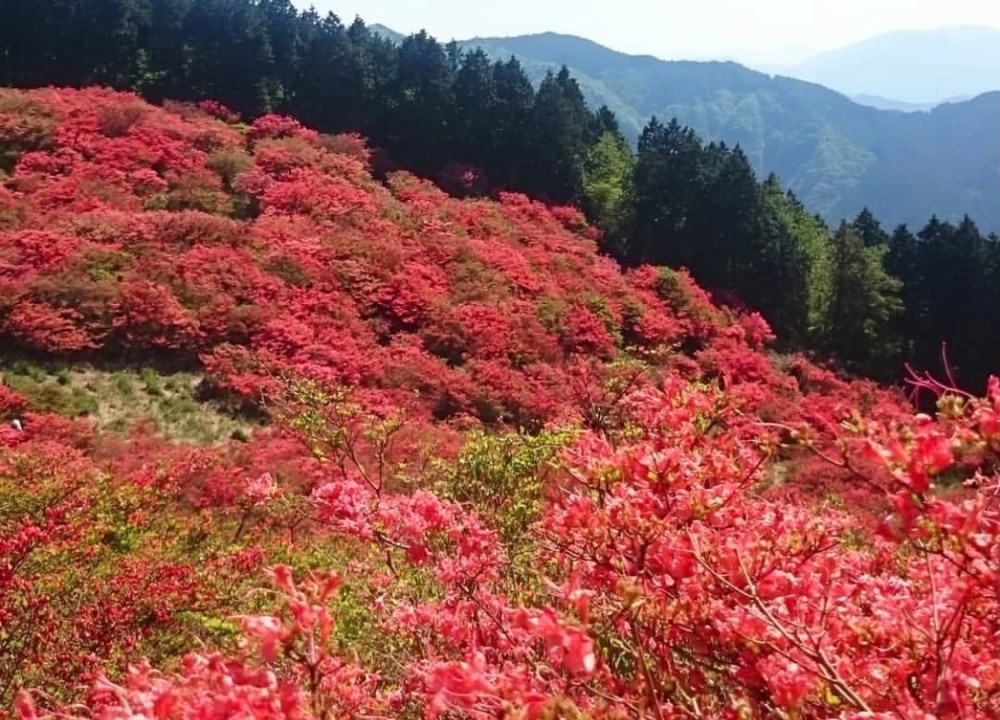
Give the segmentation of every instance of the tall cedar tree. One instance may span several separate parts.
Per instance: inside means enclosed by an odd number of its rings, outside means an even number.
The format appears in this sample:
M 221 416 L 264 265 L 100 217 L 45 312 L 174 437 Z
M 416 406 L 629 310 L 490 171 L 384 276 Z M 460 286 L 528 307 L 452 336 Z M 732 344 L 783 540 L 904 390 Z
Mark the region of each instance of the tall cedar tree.
M 548 73 L 539 86 L 532 113 L 530 134 L 532 145 L 531 177 L 527 179 L 527 188 L 532 194 L 554 203 L 563 204 L 578 202 L 582 199 L 585 181 L 583 169 L 587 151 L 597 138 L 593 136 L 596 126 L 590 115 L 580 88 L 565 66 L 557 73 Z

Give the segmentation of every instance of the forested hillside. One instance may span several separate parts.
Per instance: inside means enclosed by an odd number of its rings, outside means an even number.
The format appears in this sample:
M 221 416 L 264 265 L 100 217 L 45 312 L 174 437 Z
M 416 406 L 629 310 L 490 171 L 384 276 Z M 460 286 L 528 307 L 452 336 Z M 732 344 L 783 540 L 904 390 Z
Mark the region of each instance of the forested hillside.
M 628 265 L 644 262 L 689 268 L 700 282 L 731 303 L 743 302 L 761 312 L 775 328 L 785 347 L 809 348 L 824 358 L 834 358 L 852 371 L 894 383 L 904 375 L 904 365 L 950 372 L 961 385 L 981 392 L 987 376 L 1000 366 L 1000 244 L 995 235 L 984 236 L 969 217 L 954 225 L 932 217 L 916 234 L 905 226 L 885 228 L 868 208 L 831 231 L 792 193 L 784 191 L 774 175 L 757 185 L 743 151 L 712 143 L 705 145 L 694 132 L 673 122 L 665 125 L 654 120 L 642 133 L 626 193 L 603 224 L 609 229 L 605 244 Z M 596 187 L 601 187 L 599 174 L 590 173 Z
M 0 38 L 0 86 L 101 85 L 137 90 L 152 101 L 216 99 L 249 116 L 272 110 L 288 113 L 326 132 L 360 131 L 400 165 L 427 177 L 442 177 L 452 161 L 479 166 L 496 185 L 567 203 L 578 188 L 565 187 L 568 169 L 605 126 L 582 133 L 565 114 L 575 92 L 541 85 L 546 74 L 567 65 L 594 113 L 604 104 L 615 113 L 625 136 L 633 142 L 653 115 L 666 122 L 674 117 L 709 141 L 739 144 L 759 178 L 775 172 L 809 208 L 834 225 L 868 207 L 891 228 L 902 222 L 917 227 L 932 215 L 956 223 L 968 214 L 987 232 L 1000 231 L 1000 136 L 993 131 L 1000 117 L 1000 94 L 993 93 L 921 114 L 878 111 L 816 85 L 757 73 L 733 63 L 668 62 L 618 53 L 580 38 L 550 34 L 502 39 L 479 39 L 445 47 L 424 36 L 384 39 L 364 26 L 297 10 L 286 0 L 6 0 Z M 490 62 L 458 51 L 481 45 L 490 53 Z
M 615 112 L 627 137 L 636 138 L 652 115 L 665 120 L 676 118 L 708 140 L 740 145 L 758 175 L 778 174 L 807 206 L 833 224 L 852 217 L 865 205 L 891 225 L 923 223 L 932 214 L 955 223 L 968 214 L 990 232 L 1000 231 L 1000 135 L 994 129 L 1000 121 L 1000 92 L 990 92 L 968 101 L 944 105 L 926 113 L 906 113 L 880 110 L 859 104 L 828 88 L 785 77 L 772 77 L 731 62 L 670 62 L 619 53 L 582 38 L 551 33 L 509 38 L 478 38 L 461 43 L 465 48 L 483 47 L 494 59 L 516 56 L 534 82 L 566 64 L 593 106 L 606 105 Z
M 722 308 L 684 272 L 645 264 L 625 272 L 597 251 L 596 232 L 578 211 L 507 192 L 492 200 L 452 197 L 407 172 L 373 176 L 370 151 L 358 135 L 322 134 L 273 113 L 244 120 L 218 102 L 146 104 L 136 96 L 93 89 L 0 90 L 0 133 L 7 176 L 0 188 L 0 592 L 0 716 L 31 720 L 331 720 L 335 718 L 580 718 L 778 718 L 864 720 L 991 719 L 1000 712 L 1000 543 L 1000 383 L 993 379 L 981 400 L 916 375 L 911 387 L 937 399 L 938 416 L 916 415 L 902 394 L 865 382 L 847 382 L 800 356 L 774 353 L 769 325 L 758 314 Z M 646 150 L 681 131 L 660 126 L 647 131 Z M 198 428 L 179 428 L 168 415 L 178 407 Z M 149 411 L 131 422 L 108 408 Z M 659 171 L 640 153 L 636 173 Z
M 4 7 L 0 41 L 0 86 L 106 86 L 137 91 L 150 100 L 216 100 L 251 118 L 269 111 L 282 111 L 326 132 L 362 132 L 382 154 L 379 170 L 399 167 L 461 187 L 464 163 L 486 171 L 486 179 L 472 178 L 470 190 L 490 186 L 524 191 L 562 204 L 579 198 L 579 157 L 606 128 L 608 117 L 587 109 L 567 73 L 535 90 L 517 62 L 509 59 L 494 63 L 477 54 L 462 57 L 456 46 L 443 46 L 425 34 L 412 36 L 398 46 L 371 32 L 360 20 L 345 27 L 337 18 L 299 12 L 286 0 L 161 0 L 151 3 L 128 0 L 13 0 Z

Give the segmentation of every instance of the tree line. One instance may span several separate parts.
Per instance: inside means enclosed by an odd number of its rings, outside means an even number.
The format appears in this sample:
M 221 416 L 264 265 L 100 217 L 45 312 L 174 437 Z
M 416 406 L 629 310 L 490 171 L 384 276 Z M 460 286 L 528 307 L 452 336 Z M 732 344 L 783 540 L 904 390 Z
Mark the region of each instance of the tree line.
M 582 196 L 582 157 L 606 130 L 618 131 L 614 116 L 605 109 L 590 111 L 576 82 L 566 70 L 548 75 L 535 89 L 516 58 L 492 62 L 483 51 L 464 52 L 454 43 L 443 45 L 423 32 L 394 43 L 369 29 L 359 18 L 347 26 L 333 14 L 322 17 L 312 10 L 300 12 L 287 0 L 6 0 L 0 29 L 0 84 L 19 87 L 104 85 L 137 91 L 151 101 L 216 99 L 250 119 L 266 112 L 286 113 L 323 132 L 359 132 L 383 152 L 383 161 L 438 180 L 454 164 L 473 166 L 483 185 L 515 189 L 555 203 L 572 203 Z
M 904 226 L 887 233 L 869 211 L 831 230 L 772 176 L 759 183 L 740 148 L 704 142 L 689 128 L 651 119 L 633 152 L 608 108 L 589 109 L 577 83 L 565 68 L 533 86 L 516 58 L 494 62 L 482 50 L 465 51 L 420 32 L 393 43 L 357 20 L 346 26 L 337 16 L 298 11 L 289 0 L 7 0 L 0 25 L 0 86 L 105 85 L 137 91 L 153 101 L 217 99 L 249 118 L 276 110 L 325 132 L 361 132 L 380 150 L 383 168 L 399 166 L 440 181 L 453 191 L 518 190 L 549 202 L 579 204 L 605 232 L 604 248 L 628 266 L 644 262 L 686 267 L 721 300 L 738 300 L 763 312 L 787 348 L 808 349 L 837 360 L 848 370 L 887 380 L 899 379 L 905 361 L 926 369 L 941 369 L 943 343 L 956 378 L 978 390 L 987 374 L 1000 366 L 1000 252 L 996 236 L 984 237 L 968 217 L 957 225 L 933 219 L 916 234 Z
M 1000 242 L 995 234 L 985 236 L 968 216 L 956 225 L 933 217 L 917 233 L 902 225 L 889 232 L 867 208 L 833 229 L 812 213 L 773 175 L 758 183 L 743 151 L 718 143 L 705 143 L 691 130 L 674 121 L 664 125 L 654 118 L 643 131 L 634 157 L 624 148 L 615 161 L 605 163 L 622 182 L 612 202 L 591 208 L 607 231 L 605 247 L 627 265 L 643 263 L 688 267 L 701 284 L 714 292 L 720 301 L 744 302 L 764 314 L 787 349 L 808 349 L 838 362 L 849 371 L 888 381 L 899 381 L 907 365 L 942 376 L 950 374 L 959 384 L 982 392 L 988 375 L 1000 369 Z

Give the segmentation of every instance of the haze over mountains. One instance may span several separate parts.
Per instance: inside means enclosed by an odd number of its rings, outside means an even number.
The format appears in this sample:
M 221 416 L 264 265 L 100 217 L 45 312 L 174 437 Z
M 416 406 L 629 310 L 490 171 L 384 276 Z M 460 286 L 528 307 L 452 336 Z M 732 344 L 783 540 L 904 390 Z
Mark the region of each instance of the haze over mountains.
M 959 100 L 1000 89 L 1000 29 L 987 27 L 957 26 L 925 31 L 903 30 L 884 34 L 831 51 L 819 54 L 793 66 L 766 66 L 758 69 L 821 84 L 850 96 L 862 103 L 909 110 L 924 109 L 942 102 Z
M 1000 133 L 995 132 L 1000 115 L 1000 92 L 987 93 L 966 102 L 944 105 L 929 112 L 911 113 L 889 112 L 861 105 L 826 87 L 786 77 L 772 77 L 732 62 L 665 61 L 649 56 L 626 55 L 579 37 L 547 33 L 509 38 L 476 38 L 458 43 L 467 48 L 481 47 L 493 58 L 517 57 L 534 82 L 565 64 L 579 82 L 589 103 L 605 105 L 615 112 L 626 135 L 634 139 L 651 116 L 678 119 L 707 139 L 741 145 L 758 174 L 777 173 L 808 207 L 834 223 L 868 206 L 887 223 L 921 224 L 930 212 L 951 220 L 970 214 L 986 231 L 1000 230 Z

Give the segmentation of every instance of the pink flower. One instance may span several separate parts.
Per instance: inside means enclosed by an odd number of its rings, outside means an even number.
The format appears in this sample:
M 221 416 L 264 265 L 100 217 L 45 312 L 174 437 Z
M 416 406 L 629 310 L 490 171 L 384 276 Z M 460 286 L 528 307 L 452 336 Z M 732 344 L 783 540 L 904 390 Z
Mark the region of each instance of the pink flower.
M 258 506 L 263 504 L 278 494 L 278 487 L 275 479 L 270 472 L 266 472 L 256 478 L 248 481 L 245 486 L 244 491 L 245 496 L 250 500 L 252 505 Z
M 285 628 L 277 617 L 262 615 L 260 616 L 250 616 L 243 619 L 243 629 L 247 634 L 260 642 L 263 660 L 270 662 L 276 659 L 286 635 Z

